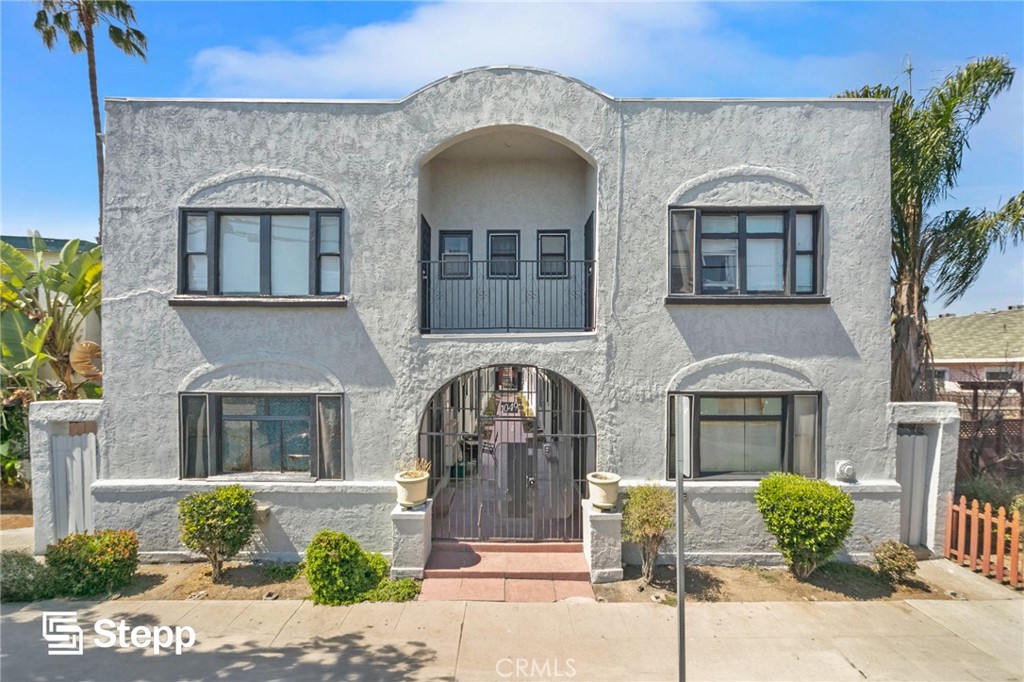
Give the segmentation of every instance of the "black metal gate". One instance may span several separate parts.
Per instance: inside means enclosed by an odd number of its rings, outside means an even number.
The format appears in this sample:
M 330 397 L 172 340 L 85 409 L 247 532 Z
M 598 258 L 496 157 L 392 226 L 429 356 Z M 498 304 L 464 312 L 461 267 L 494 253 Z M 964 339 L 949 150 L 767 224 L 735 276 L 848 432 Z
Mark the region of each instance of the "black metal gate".
M 433 396 L 422 419 L 419 455 L 432 461 L 430 492 L 433 501 L 433 535 L 438 538 L 469 540 L 578 540 L 582 538 L 580 502 L 585 491 L 585 475 L 594 469 L 596 450 L 594 423 L 588 402 L 574 384 L 554 372 L 530 366 L 512 365 L 481 368 L 455 378 Z

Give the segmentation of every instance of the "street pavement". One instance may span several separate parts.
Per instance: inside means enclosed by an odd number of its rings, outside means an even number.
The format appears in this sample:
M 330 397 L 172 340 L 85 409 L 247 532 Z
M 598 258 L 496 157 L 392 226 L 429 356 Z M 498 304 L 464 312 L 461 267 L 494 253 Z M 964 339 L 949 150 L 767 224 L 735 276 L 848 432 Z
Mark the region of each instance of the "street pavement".
M 205 680 L 343 680 L 375 682 L 389 680 L 487 680 L 660 681 L 677 679 L 676 609 L 657 604 L 608 604 L 573 598 L 558 603 L 425 602 L 362 604 L 346 607 L 319 607 L 303 601 L 163 601 L 49 602 L 3 605 L 0 620 L 0 678 L 4 682 L 38 681 Z M 863 602 L 688 603 L 685 608 L 687 680 L 850 680 L 1021 680 L 1024 675 L 1024 603 L 1019 594 L 1001 587 L 996 599 Z M 195 644 L 180 655 L 130 647 L 99 648 L 92 625 L 102 617 L 131 626 L 189 626 L 195 629 Z M 42 635 L 42 611 L 77 611 L 78 624 L 85 630 L 83 655 L 49 656 Z M 146 642 L 142 629 L 136 641 Z

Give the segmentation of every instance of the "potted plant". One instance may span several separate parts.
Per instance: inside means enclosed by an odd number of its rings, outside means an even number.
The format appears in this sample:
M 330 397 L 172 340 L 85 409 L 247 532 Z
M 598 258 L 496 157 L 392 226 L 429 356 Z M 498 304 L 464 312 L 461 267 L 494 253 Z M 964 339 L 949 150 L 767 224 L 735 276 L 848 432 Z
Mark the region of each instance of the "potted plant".
M 593 506 L 598 509 L 613 509 L 616 504 L 621 477 L 615 473 L 597 471 L 587 474 L 589 493 L 589 498 Z
M 413 508 L 422 504 L 427 500 L 429 473 L 431 469 L 431 460 L 422 458 L 416 458 L 408 460 L 403 460 L 399 471 L 395 476 L 398 494 L 398 504 L 404 508 Z

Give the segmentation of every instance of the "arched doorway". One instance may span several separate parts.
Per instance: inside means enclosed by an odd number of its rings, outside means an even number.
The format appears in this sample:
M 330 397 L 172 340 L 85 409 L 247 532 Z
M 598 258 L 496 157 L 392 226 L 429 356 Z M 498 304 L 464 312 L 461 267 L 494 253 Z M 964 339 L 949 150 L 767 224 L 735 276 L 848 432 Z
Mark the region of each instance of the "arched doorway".
M 585 491 L 585 476 L 595 468 L 596 444 L 594 422 L 588 401 L 575 385 L 555 372 L 527 365 L 500 365 L 473 370 L 448 381 L 430 400 L 420 423 L 419 456 L 431 460 L 430 496 L 434 499 L 432 524 L 434 538 L 466 540 L 510 540 L 533 541 L 582 539 L 581 499 Z

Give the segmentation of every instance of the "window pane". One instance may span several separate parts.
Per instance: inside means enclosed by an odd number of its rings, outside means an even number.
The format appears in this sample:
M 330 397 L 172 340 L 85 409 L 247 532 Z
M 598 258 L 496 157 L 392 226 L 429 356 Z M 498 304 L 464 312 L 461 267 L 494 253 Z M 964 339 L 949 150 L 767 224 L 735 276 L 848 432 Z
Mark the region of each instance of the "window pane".
M 744 422 L 723 422 L 703 421 L 700 425 L 700 449 L 699 454 L 701 475 L 731 472 L 742 472 L 744 465 Z
M 260 216 L 233 216 L 225 215 L 220 218 L 221 243 L 220 264 L 220 290 L 225 293 L 260 293 Z
M 670 236 L 670 293 L 677 294 L 687 294 L 693 292 L 692 257 L 690 251 L 692 241 L 694 212 L 690 211 L 677 211 L 672 213 L 672 224 Z
M 744 414 L 756 416 L 774 416 L 782 414 L 782 397 L 752 397 L 744 399 L 745 410 Z
M 748 215 L 746 219 L 746 233 L 774 233 L 781 234 L 784 229 L 784 215 Z
M 207 466 L 209 447 L 208 414 L 208 402 L 206 396 L 182 396 L 182 432 L 184 453 L 183 472 L 183 478 L 204 478 L 208 475 Z
M 221 400 L 221 409 L 222 415 L 229 416 L 261 416 L 266 414 L 265 399 L 260 397 L 223 397 Z
M 338 479 L 342 478 L 342 443 L 341 424 L 342 420 L 341 403 L 341 397 L 334 397 L 322 396 L 317 399 L 318 405 L 319 455 L 320 459 L 319 470 L 319 478 Z
M 341 260 L 340 256 L 322 256 L 320 260 L 320 293 L 329 294 L 341 293 Z
M 271 293 L 275 295 L 301 295 L 309 293 L 309 262 L 310 254 L 309 217 L 300 215 L 296 216 L 283 216 L 273 215 L 271 219 Z
M 190 253 L 205 253 L 207 250 L 207 217 L 204 215 L 187 215 L 187 239 L 186 250 Z
M 796 214 L 796 251 L 809 251 L 813 250 L 813 215 L 807 214 Z
M 812 293 L 814 290 L 813 263 L 813 255 L 797 255 L 795 266 L 795 291 L 799 293 Z
M 309 437 L 310 421 L 294 421 L 292 422 L 281 422 L 281 427 L 283 431 L 284 447 L 283 467 L 285 471 L 293 471 L 310 472 L 310 441 Z
M 303 417 L 308 418 L 310 411 L 310 400 L 306 397 L 275 397 L 269 399 L 269 415 L 273 416 L 292 417 Z
M 448 234 L 442 236 L 441 249 L 442 258 L 446 254 L 461 254 L 470 255 L 470 235 L 452 235 Z
M 746 406 L 746 398 L 713 397 L 705 397 L 700 399 L 700 415 L 744 415 Z
M 701 246 L 702 252 L 702 285 L 703 291 L 711 293 L 721 293 L 735 291 L 737 287 L 737 244 L 735 240 L 702 240 Z
M 770 422 L 745 422 L 744 443 L 744 466 L 743 471 L 747 473 L 762 473 L 782 470 L 782 424 L 776 420 Z
M 738 230 L 738 216 L 734 215 L 703 215 L 701 221 L 701 234 L 716 233 L 736 233 Z
M 237 421 L 224 421 L 221 426 L 221 470 L 226 473 L 251 471 L 252 461 L 250 442 L 251 428 L 253 422 L 242 420 Z
M 320 240 L 319 249 L 321 253 L 340 253 L 340 216 L 322 216 L 319 218 L 320 224 Z
M 516 258 L 518 249 L 518 239 L 516 235 L 492 235 L 490 244 L 492 257 L 497 256 L 511 257 Z
M 732 473 L 763 473 L 781 470 L 782 442 L 782 425 L 779 421 L 765 422 L 752 421 L 744 422 L 726 422 L 702 421 L 700 428 L 700 454 L 701 474 Z
M 746 242 L 747 250 L 747 291 L 782 291 L 784 286 L 783 261 L 783 239 L 751 239 Z
M 192 255 L 187 258 L 188 277 L 188 290 L 194 292 L 203 292 L 207 291 L 208 285 L 208 268 L 206 255 Z
M 794 473 L 809 477 L 817 477 L 818 445 L 819 440 L 818 431 L 818 396 L 793 396 L 793 459 Z
M 541 255 L 548 255 L 566 257 L 566 237 L 563 235 L 543 235 L 540 237 Z
M 252 444 L 251 457 L 252 463 L 249 471 L 281 472 L 281 435 L 282 423 L 274 421 L 249 422 L 252 426 Z

